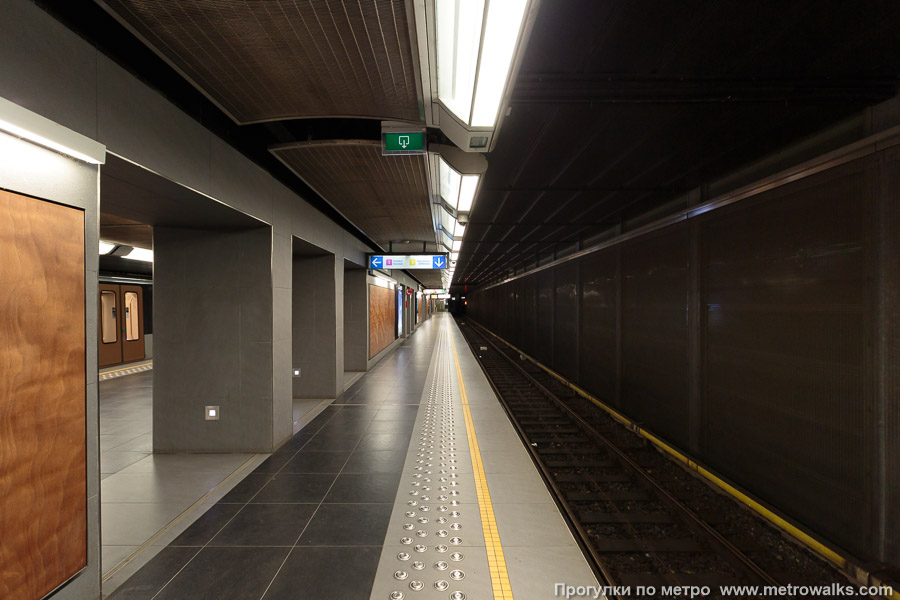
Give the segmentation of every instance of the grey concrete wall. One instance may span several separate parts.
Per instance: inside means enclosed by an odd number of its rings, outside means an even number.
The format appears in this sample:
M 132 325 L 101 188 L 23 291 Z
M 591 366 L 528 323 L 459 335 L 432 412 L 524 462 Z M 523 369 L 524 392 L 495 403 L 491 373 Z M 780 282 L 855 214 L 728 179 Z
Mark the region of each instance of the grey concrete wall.
M 64 588 L 53 596 L 57 600 L 81 600 L 100 596 L 99 484 L 99 415 L 97 369 L 97 328 L 98 228 L 98 167 L 77 161 L 0 132 L 0 187 L 18 193 L 37 197 L 84 210 L 85 228 L 85 293 L 86 305 L 90 310 L 85 309 L 86 353 L 86 409 L 87 511 L 88 538 L 87 543 L 87 566 Z M 83 307 L 72 307 L 77 311 Z
M 292 368 L 301 370 L 301 377 L 293 377 L 293 398 L 335 398 L 338 391 L 338 381 L 336 367 L 337 329 L 336 325 L 335 260 L 333 254 L 315 257 L 295 256 L 293 262 L 293 313 L 292 317 L 293 355 Z
M 344 259 L 363 266 L 368 247 L 154 91 L 27 0 L 0 0 L 0 96 L 105 144 L 112 153 L 271 225 L 269 248 L 271 262 L 268 337 L 269 359 L 258 358 L 267 373 L 257 372 L 259 389 L 269 390 L 269 416 L 255 414 L 259 421 L 245 423 L 241 432 L 225 450 L 237 450 L 262 442 L 243 438 L 245 429 L 253 436 L 252 428 L 268 430 L 255 437 L 271 440 L 261 448 L 276 446 L 290 437 L 292 424 L 291 333 L 292 328 L 291 235 L 303 238 L 335 255 L 335 376 L 347 369 L 365 369 L 367 340 L 362 341 L 363 360 L 354 366 L 351 352 L 344 354 L 344 339 L 354 339 L 353 323 L 361 323 L 364 336 L 369 328 L 359 317 L 359 306 L 348 319 L 344 319 Z M 73 185 L 63 168 L 58 174 L 33 173 L 28 166 L 13 168 L 16 160 L 0 166 L 0 187 L 75 204 L 82 201 L 88 211 L 87 228 L 88 251 L 87 306 L 96 306 L 97 170 L 93 167 L 91 186 Z M 88 397 L 89 435 L 89 523 L 91 539 L 88 569 L 79 579 L 56 594 L 53 598 L 99 599 L 99 549 L 96 384 L 91 385 Z M 88 310 L 88 376 L 96 374 L 95 323 L 94 310 Z M 155 346 L 156 378 L 167 377 L 159 368 L 159 359 L 166 360 L 162 335 L 154 328 Z M 206 423 L 190 423 L 174 426 L 202 437 Z M 241 394 L 232 379 L 228 393 Z M 345 321 L 352 330 L 349 335 L 344 332 Z M 367 313 L 367 300 L 364 295 L 362 307 Z
M 274 395 L 271 436 L 278 443 L 291 435 L 291 326 L 290 235 L 296 235 L 334 254 L 337 261 L 350 260 L 362 266 L 369 248 L 176 107 L 27 0 L 0 0 L 0 56 L 4 57 L 0 75 L 0 95 L 106 145 L 110 151 L 156 173 L 272 225 L 273 317 L 273 367 L 270 376 Z M 336 371 L 343 371 L 343 331 L 337 332 Z M 335 303 L 336 328 L 343 328 L 343 302 Z M 342 296 L 343 269 L 336 269 L 335 296 Z
M 365 371 L 367 367 L 368 337 L 368 291 L 366 271 L 362 269 L 342 269 L 344 276 L 343 288 L 344 360 L 344 370 L 349 371 Z
M 154 363 L 153 419 L 153 446 L 155 452 L 265 452 L 273 449 L 273 294 L 271 264 L 272 237 L 270 228 L 264 227 L 235 232 L 219 232 L 156 227 L 154 231 L 154 333 L 157 356 Z M 220 405 L 220 420 L 205 421 L 205 405 Z

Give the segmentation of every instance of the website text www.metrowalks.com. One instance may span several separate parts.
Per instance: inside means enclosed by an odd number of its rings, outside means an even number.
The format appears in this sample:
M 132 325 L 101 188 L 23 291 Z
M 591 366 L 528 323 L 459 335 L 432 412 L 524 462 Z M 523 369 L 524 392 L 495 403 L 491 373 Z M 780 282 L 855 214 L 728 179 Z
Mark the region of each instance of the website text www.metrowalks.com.
M 576 586 L 557 582 L 554 586 L 554 596 L 568 599 L 575 598 L 636 597 L 697 598 L 709 597 L 715 591 L 717 596 L 734 597 L 777 597 L 798 598 L 821 597 L 833 598 L 846 597 L 891 597 L 893 590 L 890 586 L 857 586 L 835 583 L 827 585 L 787 585 L 777 586 L 733 585 L 715 586 L 715 590 L 709 586 L 640 586 Z

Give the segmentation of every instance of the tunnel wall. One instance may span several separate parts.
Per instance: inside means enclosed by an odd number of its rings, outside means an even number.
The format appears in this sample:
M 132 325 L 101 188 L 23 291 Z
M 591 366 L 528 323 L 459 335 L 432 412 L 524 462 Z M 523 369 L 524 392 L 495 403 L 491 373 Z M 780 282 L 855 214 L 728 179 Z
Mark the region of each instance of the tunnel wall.
M 895 131 L 891 142 L 863 147 L 860 158 L 820 163 L 819 168 L 786 173 L 776 185 L 762 184 L 713 210 L 696 212 L 640 235 L 623 236 L 599 249 L 469 294 L 468 316 L 651 431 L 657 433 L 819 535 L 863 559 L 899 563 L 900 445 L 895 434 L 900 428 L 900 369 L 898 319 L 900 148 Z

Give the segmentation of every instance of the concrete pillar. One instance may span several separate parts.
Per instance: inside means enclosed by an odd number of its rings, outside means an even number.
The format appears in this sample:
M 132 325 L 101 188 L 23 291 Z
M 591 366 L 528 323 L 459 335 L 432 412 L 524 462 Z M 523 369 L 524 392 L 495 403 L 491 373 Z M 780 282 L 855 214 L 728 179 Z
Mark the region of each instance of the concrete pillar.
M 300 369 L 300 376 L 293 376 L 293 398 L 335 398 L 338 392 L 338 385 L 336 369 L 337 340 L 336 313 L 335 258 L 332 254 L 316 256 L 299 256 L 295 254 L 293 261 L 293 295 L 292 336 L 293 360 L 292 369 Z
M 154 337 L 153 444 L 155 452 L 268 452 L 274 448 L 273 355 L 273 312 L 272 233 L 269 227 L 227 232 L 157 227 L 154 231 Z M 219 420 L 207 420 L 205 406 L 219 406 Z
M 368 359 L 368 297 L 366 275 L 366 270 L 361 268 L 345 268 L 344 273 L 344 371 L 366 371 Z

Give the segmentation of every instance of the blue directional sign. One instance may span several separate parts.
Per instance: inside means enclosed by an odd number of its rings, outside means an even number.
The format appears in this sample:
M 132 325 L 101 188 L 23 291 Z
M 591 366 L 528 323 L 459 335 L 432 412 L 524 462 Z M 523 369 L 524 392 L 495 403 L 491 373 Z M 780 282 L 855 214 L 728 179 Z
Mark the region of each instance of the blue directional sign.
M 429 254 L 413 255 L 385 254 L 383 255 L 369 255 L 368 260 L 368 265 L 370 269 L 428 269 L 433 270 L 442 269 L 446 269 L 448 265 L 446 254 Z

